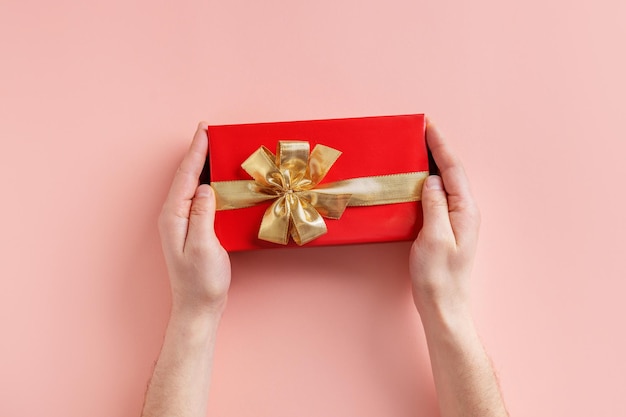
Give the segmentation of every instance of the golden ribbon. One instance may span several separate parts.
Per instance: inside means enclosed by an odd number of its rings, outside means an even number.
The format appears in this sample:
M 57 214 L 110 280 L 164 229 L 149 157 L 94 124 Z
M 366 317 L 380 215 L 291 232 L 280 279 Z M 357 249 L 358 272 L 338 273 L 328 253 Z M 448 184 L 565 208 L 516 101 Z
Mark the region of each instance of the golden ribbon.
M 276 156 L 263 145 L 240 165 L 254 180 L 217 181 L 211 183 L 216 195 L 217 211 L 250 207 L 269 200 L 275 200 L 264 214 L 258 234 L 259 239 L 280 244 L 287 244 L 290 235 L 298 245 L 303 245 L 326 233 L 327 229 L 324 218 L 339 219 L 347 206 L 368 206 L 417 201 L 421 198 L 422 183 L 429 174 L 425 171 L 355 178 L 319 185 L 342 152 L 324 145 L 316 145 L 311 153 L 309 143 L 304 141 L 279 141 Z

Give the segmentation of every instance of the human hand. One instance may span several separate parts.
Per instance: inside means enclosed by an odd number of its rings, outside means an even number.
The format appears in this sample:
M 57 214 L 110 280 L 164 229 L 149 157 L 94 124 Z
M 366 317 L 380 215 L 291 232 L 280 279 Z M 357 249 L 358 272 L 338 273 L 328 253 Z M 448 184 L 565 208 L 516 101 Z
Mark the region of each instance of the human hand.
M 168 269 L 172 294 L 172 311 L 195 314 L 212 313 L 221 314 L 225 305 L 231 277 L 231 268 L 228 254 L 221 245 L 214 232 L 215 198 L 212 188 L 208 184 L 198 185 L 199 177 L 204 165 L 208 148 L 208 140 L 205 123 L 200 123 L 195 134 L 189 150 L 177 171 L 159 218 L 159 228 L 163 250 Z
M 480 219 L 480 214 L 471 194 L 468 180 L 460 161 L 454 154 L 432 123 L 428 123 L 426 131 L 427 142 L 442 176 L 432 175 L 425 181 L 422 192 L 423 226 L 411 248 L 409 265 L 415 304 L 423 318 L 431 312 L 459 313 L 469 317 L 469 279 L 477 244 Z

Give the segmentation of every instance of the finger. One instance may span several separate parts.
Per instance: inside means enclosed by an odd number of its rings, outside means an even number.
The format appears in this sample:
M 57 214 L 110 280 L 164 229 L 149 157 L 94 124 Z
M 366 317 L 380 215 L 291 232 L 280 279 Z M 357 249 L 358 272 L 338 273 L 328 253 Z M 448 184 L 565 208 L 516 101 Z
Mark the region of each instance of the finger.
M 428 145 L 439 168 L 446 193 L 448 197 L 448 206 L 450 222 L 458 244 L 473 242 L 476 238 L 480 221 L 478 210 L 472 195 L 469 182 L 459 158 L 456 156 L 434 124 L 428 123 L 426 132 Z
M 215 197 L 212 187 L 207 184 L 203 184 L 198 186 L 191 204 L 188 230 L 184 248 L 185 253 L 189 248 L 207 248 L 216 241 L 214 229 L 215 205 Z
M 452 210 L 456 210 L 458 204 L 462 207 L 473 201 L 468 180 L 460 160 L 455 154 L 433 123 L 429 122 L 426 129 L 426 139 L 435 161 L 440 171 L 441 176 L 445 185 L 445 189 L 449 196 L 449 203 Z
M 205 123 L 200 123 L 197 129 L 189 149 L 175 175 L 161 214 L 161 228 L 164 244 L 182 253 L 188 228 L 189 214 L 193 197 L 199 182 L 199 177 L 205 162 L 208 146 L 208 141 Z
M 191 200 L 195 194 L 198 183 L 199 177 L 205 163 L 208 147 L 208 140 L 206 128 L 206 123 L 200 123 L 196 131 L 189 149 L 178 169 L 176 173 L 168 196 L 168 200 L 177 201 Z
M 422 188 L 422 197 L 421 197 L 423 216 L 424 221 L 420 235 L 429 240 L 433 240 L 438 243 L 443 239 L 454 239 L 452 228 L 450 223 L 448 202 L 446 192 L 443 186 L 442 179 L 436 175 L 431 175 L 426 180 Z

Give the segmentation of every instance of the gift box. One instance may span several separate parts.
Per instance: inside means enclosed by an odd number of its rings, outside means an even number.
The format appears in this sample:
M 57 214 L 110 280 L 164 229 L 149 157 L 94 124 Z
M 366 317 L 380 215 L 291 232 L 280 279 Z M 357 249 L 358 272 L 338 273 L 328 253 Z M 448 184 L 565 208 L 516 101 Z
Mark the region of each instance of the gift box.
M 212 184 L 216 194 L 215 232 L 223 246 L 229 251 L 282 247 L 315 246 L 410 240 L 414 240 L 422 224 L 420 197 L 422 184 L 429 172 L 429 157 L 425 140 L 425 123 L 424 114 L 410 115 L 249 124 L 208 126 L 209 151 L 200 182 Z

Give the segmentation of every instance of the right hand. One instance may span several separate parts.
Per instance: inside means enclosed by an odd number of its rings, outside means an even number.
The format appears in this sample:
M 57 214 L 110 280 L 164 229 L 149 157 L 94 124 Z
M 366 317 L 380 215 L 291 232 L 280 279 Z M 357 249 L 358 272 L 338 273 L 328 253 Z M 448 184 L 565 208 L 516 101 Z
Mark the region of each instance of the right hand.
M 411 248 L 409 264 L 414 300 L 422 319 L 432 313 L 457 313 L 469 317 L 469 281 L 477 244 L 480 221 L 480 214 L 471 194 L 469 183 L 462 165 L 432 123 L 427 123 L 426 140 L 442 176 L 432 175 L 424 182 L 422 193 L 423 226 Z

